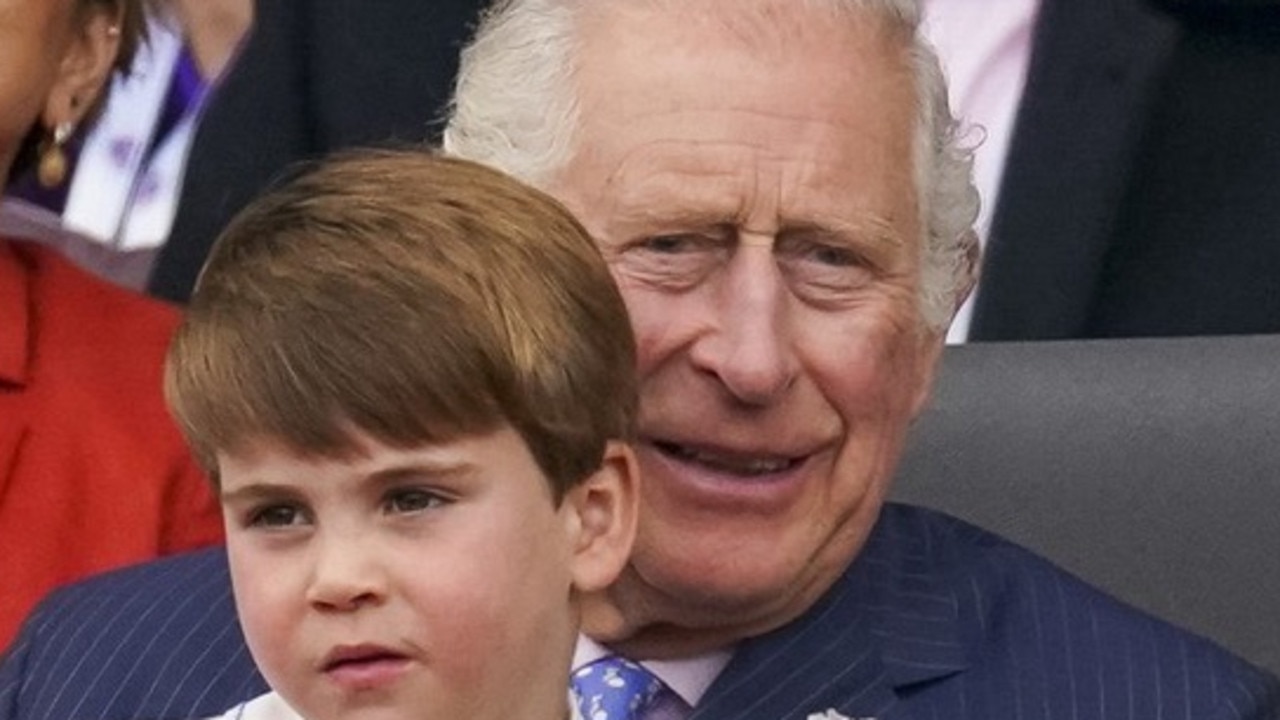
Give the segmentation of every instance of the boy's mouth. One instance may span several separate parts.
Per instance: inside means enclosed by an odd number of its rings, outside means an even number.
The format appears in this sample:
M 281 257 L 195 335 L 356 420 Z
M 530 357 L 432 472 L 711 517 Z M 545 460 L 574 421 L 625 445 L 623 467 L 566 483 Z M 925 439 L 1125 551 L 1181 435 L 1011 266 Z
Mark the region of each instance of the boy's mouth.
M 370 689 L 388 684 L 399 678 L 407 668 L 410 662 L 409 658 L 402 653 L 383 646 L 370 644 L 336 646 L 325 656 L 320 665 L 322 672 L 340 685 L 355 690 Z

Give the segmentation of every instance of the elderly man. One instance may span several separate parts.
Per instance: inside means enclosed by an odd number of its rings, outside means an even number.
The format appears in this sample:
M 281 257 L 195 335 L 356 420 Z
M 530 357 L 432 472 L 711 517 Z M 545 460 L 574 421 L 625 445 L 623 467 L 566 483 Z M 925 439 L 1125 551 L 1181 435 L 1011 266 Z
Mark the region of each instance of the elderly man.
M 487 17 L 464 57 L 445 149 L 504 168 L 560 197 L 596 236 L 627 301 L 638 340 L 641 398 L 638 452 L 646 483 L 640 533 L 631 566 L 608 600 L 589 607 L 573 675 L 641 678 L 645 693 L 631 702 L 648 719 L 952 718 L 978 720 L 1073 718 L 1268 718 L 1280 715 L 1280 689 L 1273 678 L 1203 641 L 1121 605 L 1019 548 L 953 519 L 884 501 L 909 425 L 926 400 L 949 318 L 972 284 L 975 196 L 935 58 L 916 36 L 919 11 L 914 0 L 512 0 Z M 187 592 L 158 603 L 137 589 L 142 575 L 128 574 L 71 591 L 34 620 L 0 679 L 0 699 L 24 716 L 128 717 L 123 710 L 214 712 L 261 690 L 223 624 L 168 608 L 191 600 Z M 76 609 L 104 617 L 148 613 L 148 632 L 77 632 L 64 617 Z M 148 578 L 220 586 L 216 558 L 166 563 Z M 76 647 L 76 670 L 48 646 L 59 622 Z M 151 650 L 193 635 L 205 638 L 198 654 Z M 115 664 L 110 686 L 78 667 Z M 127 648 L 128 662 L 105 656 L 102 646 Z M 59 700 L 60 693 L 100 698 L 88 703 Z
M 945 518 L 902 506 L 882 506 L 909 424 L 926 399 L 947 323 L 973 282 L 975 194 L 935 58 L 917 37 L 918 7 L 908 0 L 632 2 L 529 0 L 509 3 L 485 23 L 464 56 L 445 149 L 505 169 L 559 196 L 595 235 L 626 297 L 638 340 L 642 406 L 638 452 L 646 484 L 641 536 L 629 571 L 612 593 L 618 610 L 600 608 L 589 616 L 589 632 L 619 654 L 645 660 L 672 691 L 654 717 L 758 718 L 823 716 L 992 718 L 1089 717 L 1272 717 L 1280 701 L 1270 681 L 1200 642 L 1120 606 L 1017 548 Z M 609 653 L 585 643 L 576 662 L 583 665 Z
M 491 163 L 552 191 L 592 230 L 627 299 L 638 341 L 643 392 L 639 448 L 647 495 L 643 540 L 615 596 L 624 613 L 597 619 L 596 634 L 641 657 L 702 653 L 785 625 L 800 617 L 828 592 L 871 537 L 908 426 L 927 396 L 947 320 L 972 281 L 971 225 L 977 205 L 966 152 L 956 147 L 937 65 L 913 40 L 914 8 L 910 3 L 820 3 L 715 1 L 691 3 L 572 2 L 520 1 L 486 24 L 463 57 L 454 116 L 444 135 L 446 151 Z M 558 122 L 532 122 L 545 112 Z

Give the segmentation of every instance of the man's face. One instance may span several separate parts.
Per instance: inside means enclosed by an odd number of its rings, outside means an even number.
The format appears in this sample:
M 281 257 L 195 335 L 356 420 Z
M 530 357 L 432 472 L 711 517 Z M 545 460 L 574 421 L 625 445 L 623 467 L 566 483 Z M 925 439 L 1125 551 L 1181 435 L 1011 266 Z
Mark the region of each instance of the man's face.
M 294 708 L 310 719 L 509 718 L 513 706 L 548 718 L 563 712 L 577 613 L 570 605 L 576 521 L 571 499 L 555 508 L 547 481 L 518 434 L 508 429 L 410 450 L 392 448 L 359 434 L 364 453 L 348 461 L 306 457 L 271 442 L 219 458 L 230 563 L 238 610 L 252 654 L 268 680 Z
M 551 188 L 596 236 L 626 299 L 638 341 L 641 394 L 638 453 L 643 479 L 641 526 L 631 565 L 614 589 L 627 623 L 592 623 L 587 629 L 608 641 L 638 633 L 621 645 L 638 654 L 672 655 L 721 644 L 784 624 L 806 610 L 857 554 L 877 517 L 910 422 L 927 393 L 940 340 L 921 328 L 917 307 L 920 225 L 912 174 L 913 90 L 903 43 L 870 15 L 856 25 L 787 0 L 763 3 L 722 0 L 715 21 L 676 3 L 664 11 L 614 5 L 584 19 L 578 85 L 582 116 L 576 154 Z M 744 21 L 744 8 L 773 4 L 776 15 Z

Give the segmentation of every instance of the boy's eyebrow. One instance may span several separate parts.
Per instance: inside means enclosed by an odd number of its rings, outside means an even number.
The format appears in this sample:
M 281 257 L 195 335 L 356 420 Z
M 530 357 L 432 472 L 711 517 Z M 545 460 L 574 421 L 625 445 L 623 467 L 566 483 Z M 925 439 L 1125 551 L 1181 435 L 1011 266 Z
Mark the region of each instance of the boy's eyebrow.
M 290 495 L 294 492 L 291 486 L 271 483 L 252 483 L 230 491 L 224 489 L 219 492 L 219 501 L 224 504 L 250 503 L 250 502 L 264 499 L 277 498 Z
M 411 479 L 432 478 L 449 478 L 466 476 L 474 469 L 475 464 L 469 460 L 459 459 L 406 463 L 376 470 L 360 478 L 360 483 L 364 485 L 384 486 Z M 291 495 L 297 492 L 298 483 L 254 482 L 232 490 L 223 490 L 218 494 L 221 503 L 240 503 Z
M 464 459 L 454 460 L 420 461 L 393 466 L 377 470 L 361 479 L 365 483 L 383 485 L 406 480 L 426 477 L 431 478 L 441 478 L 465 476 L 474 470 L 475 464 L 471 461 Z

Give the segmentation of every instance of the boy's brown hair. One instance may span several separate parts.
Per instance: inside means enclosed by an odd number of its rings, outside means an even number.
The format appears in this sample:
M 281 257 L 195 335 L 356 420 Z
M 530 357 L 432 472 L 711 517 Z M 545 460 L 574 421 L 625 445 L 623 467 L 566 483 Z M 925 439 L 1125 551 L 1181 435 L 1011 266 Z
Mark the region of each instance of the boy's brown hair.
M 416 151 L 370 151 L 334 157 L 249 206 L 226 229 L 211 252 L 168 356 L 165 382 L 168 401 L 196 454 L 216 482 L 216 453 L 240 451 L 257 440 L 273 440 L 309 456 L 343 457 L 358 452 L 353 429 L 394 447 L 409 447 L 492 430 L 508 422 L 522 437 L 550 481 L 557 503 L 567 489 L 599 467 L 607 439 L 630 439 L 635 410 L 634 342 L 623 302 L 590 236 L 557 201 L 493 170 L 469 162 Z

